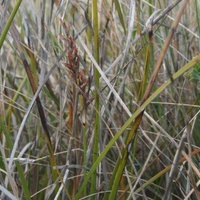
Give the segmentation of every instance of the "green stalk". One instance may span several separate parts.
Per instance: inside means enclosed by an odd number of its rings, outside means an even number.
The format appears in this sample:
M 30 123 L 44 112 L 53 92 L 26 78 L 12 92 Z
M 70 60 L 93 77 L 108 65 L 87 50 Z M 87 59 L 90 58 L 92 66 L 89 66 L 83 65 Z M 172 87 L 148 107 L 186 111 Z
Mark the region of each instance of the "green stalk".
M 22 1 L 23 0 L 18 0 L 8 20 L 4 28 L 0 37 L 0 50 L 2 46 L 7 34 L 12 22 L 13 21 L 16 14 Z
M 98 91 L 95 91 L 95 114 L 94 133 L 94 137 L 93 156 L 93 163 L 95 163 L 98 157 L 98 145 L 100 128 L 99 113 L 100 107 L 99 96 Z M 94 57 L 96 60 L 98 64 L 99 62 L 99 40 L 98 21 L 98 9 L 97 0 L 93 0 L 92 3 L 92 12 L 93 30 L 94 36 L 93 41 L 94 39 Z M 97 174 L 95 170 L 91 178 L 91 194 L 95 193 L 96 191 L 96 184 Z M 99 78 L 100 76 L 98 71 L 95 67 L 94 72 L 94 81 L 97 88 L 99 88 Z M 94 196 L 90 199 L 94 199 L 96 197 Z
M 24 77 L 24 78 L 18 88 L 18 89 L 15 94 L 12 100 L 12 101 L 6 111 L 6 119 L 10 118 L 12 109 L 14 103 L 18 101 L 16 100 L 20 97 L 20 93 L 25 84 L 27 80 L 27 77 Z
M 196 13 L 195 11 L 196 15 L 196 19 L 197 25 L 198 34 L 200 37 L 200 26 L 199 13 L 198 2 L 199 1 L 195 0 L 195 9 Z
M 114 0 L 115 8 L 117 12 L 122 26 L 124 31 L 124 35 L 126 35 L 126 26 L 124 20 L 122 9 L 121 10 L 120 4 L 118 0 Z

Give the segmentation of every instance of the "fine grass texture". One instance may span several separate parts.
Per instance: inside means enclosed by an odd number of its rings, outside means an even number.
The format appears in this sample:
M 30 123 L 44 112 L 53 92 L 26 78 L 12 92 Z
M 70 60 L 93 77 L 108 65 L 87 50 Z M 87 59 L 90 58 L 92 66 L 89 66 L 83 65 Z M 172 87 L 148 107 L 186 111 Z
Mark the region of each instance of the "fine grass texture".
M 199 159 L 200 147 L 199 123 L 200 93 L 200 41 L 200 2 L 196 0 L 171 0 L 167 1 L 157 0 L 146 1 L 124 0 L 103 1 L 91 0 L 86 1 L 76 0 L 69 1 L 65 0 L 43 1 L 15 0 L 17 1 L 2 1 L 0 7 L 0 32 L 0 134 L 0 199 L 67 199 L 72 200 L 89 199 L 102 200 L 151 199 L 200 199 L 199 187 L 200 183 Z

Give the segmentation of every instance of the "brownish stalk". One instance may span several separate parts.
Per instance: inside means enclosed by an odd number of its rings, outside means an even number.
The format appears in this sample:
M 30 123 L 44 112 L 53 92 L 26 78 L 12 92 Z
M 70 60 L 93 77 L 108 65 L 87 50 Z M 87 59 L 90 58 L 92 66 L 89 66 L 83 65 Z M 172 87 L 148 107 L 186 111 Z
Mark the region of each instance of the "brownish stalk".
M 69 133 L 71 137 L 71 138 L 75 138 L 75 130 L 76 126 L 74 126 L 74 123 L 76 123 L 77 109 L 77 100 L 78 96 L 76 90 L 76 79 L 79 67 L 79 63 L 78 52 L 74 39 L 70 36 L 69 32 L 70 28 L 67 26 L 65 22 L 60 19 L 60 21 L 62 25 L 65 32 L 65 35 L 60 35 L 61 39 L 64 41 L 64 46 L 66 53 L 66 62 L 64 63 L 67 69 L 68 75 L 70 79 L 70 82 L 68 88 L 69 89 L 68 94 L 69 99 L 68 108 L 68 119 L 67 121 Z M 72 152 L 72 148 L 76 148 L 75 144 L 74 139 L 70 139 L 70 144 L 68 148 L 67 160 L 69 161 L 69 164 L 74 164 L 74 166 L 77 162 L 76 158 L 77 158 L 76 152 Z M 77 187 L 76 184 L 76 178 L 71 180 L 70 181 L 67 186 L 70 193 L 71 197 L 73 197 Z M 71 176 L 75 176 L 76 174 L 76 170 L 75 168 L 71 174 Z
M 70 27 L 68 27 L 64 21 L 60 20 L 65 32 L 65 36 L 61 35 L 60 36 L 61 38 L 64 42 L 64 46 L 66 53 L 66 62 L 64 63 L 67 69 L 68 74 L 70 79 L 69 87 L 67 87 L 71 90 L 68 92 L 70 101 L 68 105 L 68 120 L 67 122 L 69 131 L 73 139 L 72 138 L 70 145 L 68 149 L 68 155 L 67 160 L 69 160 L 69 164 L 77 165 L 80 164 L 81 160 L 80 158 L 82 157 L 78 151 L 72 152 L 71 149 L 79 148 L 80 145 L 77 142 L 80 137 L 81 136 L 76 134 L 81 132 L 81 130 L 77 128 L 78 126 L 78 117 L 80 113 L 79 96 L 82 95 L 83 99 L 84 102 L 85 98 L 83 95 L 85 94 L 85 88 L 87 84 L 87 78 L 86 78 L 83 70 L 79 69 L 79 59 L 78 50 L 76 46 L 76 43 L 74 38 L 70 36 L 69 31 L 70 31 Z M 76 177 L 72 180 L 72 184 L 69 184 L 69 191 L 71 192 L 72 198 L 74 197 L 77 191 L 79 185 L 80 179 L 79 175 L 78 177 L 79 171 L 78 169 L 74 169 L 74 174 L 71 175 Z M 75 138 L 77 139 L 75 141 L 74 138 Z
M 165 9 L 155 18 L 154 18 L 152 22 L 152 26 L 156 25 L 158 22 L 160 20 L 164 17 L 178 4 L 183 0 L 177 0 L 175 1 L 174 1 Z M 136 44 L 136 43 L 140 37 L 146 33 L 147 31 L 148 33 L 148 27 L 145 27 L 140 33 L 134 40 L 132 44 Z
M 46 139 L 47 145 L 48 150 L 49 150 L 50 157 L 50 161 L 52 168 L 52 173 L 54 182 L 55 181 L 57 177 L 58 173 L 59 174 L 57 170 L 56 160 L 54 155 L 53 146 L 51 142 L 50 135 L 47 125 L 47 123 L 43 107 L 41 102 L 39 96 L 37 96 L 36 101 L 36 103 L 40 117 L 41 121 L 44 131 Z M 35 84 L 34 78 L 31 71 L 28 63 L 23 53 L 22 52 L 20 56 L 27 74 L 28 78 L 30 82 L 31 87 L 34 94 L 36 93 L 37 89 L 36 82 Z
M 68 70 L 69 77 L 70 77 L 73 82 L 72 82 L 70 86 L 72 89 L 72 94 L 70 94 L 70 102 L 68 106 L 68 126 L 71 133 L 70 134 L 72 133 L 73 123 L 74 122 L 73 115 L 75 107 L 75 103 L 76 91 L 75 85 L 77 84 L 77 79 L 79 71 L 79 63 L 78 50 L 76 46 L 74 38 L 70 36 L 69 31 L 70 27 L 69 29 L 64 21 L 60 20 L 64 29 L 65 32 L 65 36 L 61 35 L 60 36 L 61 38 L 64 42 L 64 47 L 66 51 L 66 60 L 65 65 Z
M 158 72 L 162 64 L 164 57 L 169 46 L 172 38 L 175 32 L 180 20 L 183 13 L 189 0 L 185 0 L 177 15 L 177 17 L 174 21 L 170 30 L 168 37 L 167 37 L 157 62 L 151 77 L 145 93 L 143 99 L 141 103 L 141 105 L 146 101 L 150 94 L 150 93 L 155 81 L 158 74 Z

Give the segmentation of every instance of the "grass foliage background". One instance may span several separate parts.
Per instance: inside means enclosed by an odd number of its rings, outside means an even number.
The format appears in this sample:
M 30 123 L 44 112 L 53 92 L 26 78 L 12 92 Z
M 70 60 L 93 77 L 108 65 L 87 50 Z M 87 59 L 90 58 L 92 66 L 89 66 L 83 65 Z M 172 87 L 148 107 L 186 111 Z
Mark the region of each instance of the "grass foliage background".
M 200 91 L 200 56 L 199 51 L 200 21 L 199 17 L 200 0 L 181 1 L 139 0 L 115 0 L 111 1 L 83 0 L 60 0 L 48 1 L 42 0 L 34 1 L 17 1 L 2 1 L 0 8 L 0 54 L 0 183 L 1 199 L 146 199 L 200 199 L 199 184 L 200 120 L 199 115 Z

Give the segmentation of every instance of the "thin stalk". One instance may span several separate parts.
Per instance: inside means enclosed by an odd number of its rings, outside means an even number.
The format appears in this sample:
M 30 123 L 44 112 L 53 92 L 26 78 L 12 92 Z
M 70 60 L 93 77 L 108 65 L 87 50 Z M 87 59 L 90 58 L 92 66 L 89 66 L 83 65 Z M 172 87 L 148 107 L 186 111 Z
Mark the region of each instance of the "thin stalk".
M 98 157 L 98 146 L 100 127 L 100 121 L 99 114 L 100 108 L 99 95 L 97 89 L 95 92 L 95 113 L 94 132 L 94 137 L 93 156 L 93 163 L 95 163 Z M 94 44 L 94 57 L 97 63 L 99 63 L 99 39 L 98 20 L 98 2 L 97 0 L 93 0 L 92 3 L 92 14 L 93 28 L 94 38 L 93 36 Z M 96 191 L 96 186 L 97 174 L 95 171 L 92 176 L 91 183 L 91 194 L 95 193 Z M 99 82 L 100 76 L 98 71 L 95 67 L 94 72 L 94 81 L 97 88 L 99 88 Z M 92 196 L 94 197 L 90 199 L 94 199 L 96 197 Z
M 124 30 L 124 35 L 126 35 L 126 26 L 124 20 L 122 9 L 121 10 L 120 4 L 118 0 L 114 0 L 115 6 L 115 8 L 119 16 L 120 21 L 122 26 Z
M 1 50 L 2 46 L 7 34 L 12 22 L 13 22 L 15 16 L 17 12 L 22 1 L 23 0 L 18 0 L 8 20 L 4 28 L 0 37 L 0 48 Z
M 40 100 L 39 95 L 36 99 L 37 106 L 41 121 L 44 131 L 46 139 L 47 147 L 49 151 L 50 157 L 50 161 L 52 169 L 52 175 L 53 181 L 56 181 L 57 178 L 59 173 L 57 168 L 56 161 L 54 154 L 53 146 L 51 142 L 50 135 L 47 125 L 46 120 L 45 114 Z M 36 85 L 35 80 L 31 72 L 28 64 L 23 54 L 21 54 L 21 58 L 24 65 L 24 67 L 27 73 L 33 93 L 35 94 L 37 90 L 37 86 Z
M 87 167 L 87 154 L 86 156 L 87 152 L 87 138 L 86 131 L 86 127 L 84 127 L 83 130 L 83 147 L 84 153 L 83 166 Z M 84 196 L 86 196 L 87 192 L 87 188 L 85 186 L 84 192 Z M 85 169 L 83 173 L 84 173 L 84 180 L 85 178 L 87 175 L 87 174 Z
M 197 25 L 198 34 L 200 37 L 200 26 L 199 13 L 199 1 L 195 0 L 195 9 L 196 13 L 195 11 L 196 15 L 196 19 Z

